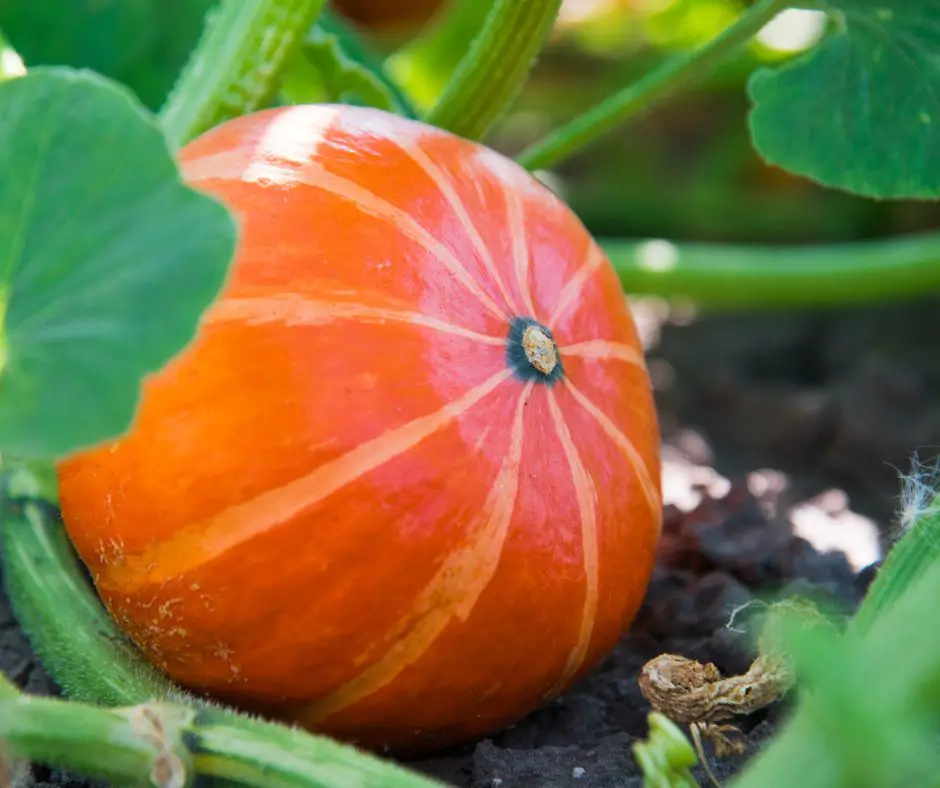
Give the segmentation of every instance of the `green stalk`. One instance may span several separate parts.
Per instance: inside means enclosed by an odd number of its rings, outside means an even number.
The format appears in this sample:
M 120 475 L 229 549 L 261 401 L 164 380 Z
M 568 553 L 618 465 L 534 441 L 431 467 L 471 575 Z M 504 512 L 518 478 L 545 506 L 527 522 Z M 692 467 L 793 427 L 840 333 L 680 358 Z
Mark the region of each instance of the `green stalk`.
M 281 69 L 296 50 L 323 7 L 325 0 L 222 0 L 220 6 L 208 16 L 203 36 L 161 111 L 160 118 L 168 142 L 176 150 L 200 134 L 224 121 L 257 110 L 274 95 Z
M 851 627 L 844 636 L 833 637 L 793 625 L 786 640 L 795 656 L 801 698 L 787 725 L 746 767 L 728 788 L 787 788 L 795 784 L 805 788 L 881 788 L 888 785 L 936 788 L 940 783 L 940 757 L 936 744 L 940 729 L 940 628 L 934 626 L 940 589 L 940 563 L 934 562 L 916 581 L 907 587 L 887 613 L 877 618 L 865 632 Z
M 0 523 L 0 557 L 3 563 L 3 578 L 14 612 L 42 665 L 70 698 L 111 706 L 130 705 L 157 699 L 181 699 L 185 696 L 143 658 L 109 616 L 80 568 L 64 530 L 46 505 L 31 501 L 21 503 L 5 502 Z
M 189 786 L 208 776 L 229 785 L 282 788 L 442 788 L 438 782 L 346 745 L 294 729 L 214 708 L 195 709 L 164 703 L 106 709 L 97 705 L 22 694 L 0 674 L 0 738 L 16 757 L 127 785 Z
M 600 240 L 601 245 L 616 269 L 626 292 L 635 295 L 656 295 L 664 297 L 686 297 L 704 305 L 732 307 L 806 306 L 833 305 L 914 297 L 940 292 L 940 232 L 932 231 L 867 242 L 811 246 L 780 246 L 671 243 L 657 240 L 641 241 Z
M 18 758 L 67 768 L 87 776 L 138 785 L 181 786 L 190 784 L 192 757 L 184 745 L 181 728 L 194 713 L 184 709 L 157 705 L 127 709 L 104 709 L 94 706 L 10 692 L 12 685 L 0 675 L 0 738 Z
M 211 710 L 199 714 L 192 730 L 197 773 L 262 788 L 313 788 L 344 788 L 348 786 L 384 788 L 442 788 L 440 783 L 415 772 L 324 737 L 313 736 L 298 729 L 250 718 L 224 710 Z
M 481 29 L 496 0 L 448 0 L 441 11 L 435 15 L 416 37 L 386 58 L 384 62 L 385 70 L 408 95 L 409 100 L 420 114 L 427 112 L 444 92 L 450 75 L 454 73 L 460 62 L 460 56 L 474 32 Z
M 917 514 L 900 540 L 896 542 L 880 568 L 850 626 L 851 631 L 862 633 L 869 631 L 878 619 L 896 604 L 910 586 L 916 583 L 931 566 L 940 563 L 940 498 L 935 493 L 926 504 L 925 508 Z
M 738 51 L 775 16 L 792 4 L 792 0 L 759 0 L 722 33 L 696 50 L 680 55 L 553 132 L 521 153 L 516 160 L 529 170 L 549 168 L 627 120 L 651 109 L 655 104 L 663 101 L 689 83 L 708 75 L 715 67 Z
M 496 0 L 479 33 L 455 71 L 442 94 L 425 118 L 427 122 L 469 139 L 482 139 L 486 133 L 516 99 L 537 56 L 543 47 L 554 25 L 562 0 Z

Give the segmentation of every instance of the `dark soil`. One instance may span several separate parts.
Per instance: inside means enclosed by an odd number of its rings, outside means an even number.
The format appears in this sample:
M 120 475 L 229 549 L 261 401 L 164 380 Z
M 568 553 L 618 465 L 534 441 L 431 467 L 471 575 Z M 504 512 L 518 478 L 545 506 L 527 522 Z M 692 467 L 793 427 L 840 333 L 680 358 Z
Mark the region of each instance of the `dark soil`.
M 647 707 L 635 681 L 639 668 L 650 658 L 667 651 L 715 664 L 726 674 L 744 672 L 753 656 L 746 627 L 727 627 L 732 613 L 748 601 L 791 592 L 823 597 L 848 614 L 858 604 L 879 554 L 878 538 L 892 531 L 900 486 L 898 472 L 908 472 L 913 451 L 929 460 L 940 438 L 940 360 L 934 347 L 940 316 L 935 303 L 815 314 L 736 315 L 699 319 L 643 301 L 636 308 L 648 345 L 664 431 L 665 490 L 668 506 L 660 562 L 638 620 L 623 641 L 589 677 L 555 703 L 485 741 L 410 764 L 453 785 L 469 788 L 609 788 L 642 785 L 630 745 L 646 735 Z M 51 693 L 55 688 L 35 662 L 5 600 L 0 597 L 0 669 L 32 692 Z M 784 702 L 740 720 L 749 746 L 746 756 L 709 762 L 720 779 L 731 777 L 773 734 L 788 711 Z M 36 766 L 24 785 L 85 785 Z

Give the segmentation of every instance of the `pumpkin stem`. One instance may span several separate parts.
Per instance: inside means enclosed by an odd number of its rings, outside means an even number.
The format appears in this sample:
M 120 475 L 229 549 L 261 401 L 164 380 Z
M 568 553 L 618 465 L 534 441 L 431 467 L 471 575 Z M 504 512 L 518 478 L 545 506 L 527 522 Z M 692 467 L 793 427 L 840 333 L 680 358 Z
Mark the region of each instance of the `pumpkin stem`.
M 522 341 L 522 345 L 529 363 L 544 374 L 549 375 L 554 369 L 558 360 L 558 351 L 554 342 L 539 325 L 530 325 L 525 330 Z

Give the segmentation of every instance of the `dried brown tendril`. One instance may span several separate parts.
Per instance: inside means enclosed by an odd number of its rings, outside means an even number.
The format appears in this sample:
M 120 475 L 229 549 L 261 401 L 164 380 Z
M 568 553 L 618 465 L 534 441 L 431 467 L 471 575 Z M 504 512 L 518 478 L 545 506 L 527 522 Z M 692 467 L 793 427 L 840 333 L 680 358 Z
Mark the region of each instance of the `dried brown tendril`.
M 654 709 L 678 724 L 688 725 L 703 765 L 707 768 L 707 763 L 700 740 L 704 738 L 712 743 L 719 758 L 742 753 L 747 749 L 743 734 L 735 725 L 724 722 L 737 716 L 747 715 L 782 698 L 793 684 L 794 676 L 781 642 L 779 621 L 781 612 L 800 614 L 809 625 L 829 624 L 816 607 L 802 600 L 786 600 L 772 606 L 758 643 L 758 655 L 744 674 L 724 678 L 713 663 L 701 663 L 676 654 L 662 654 L 647 662 L 642 668 L 638 681 L 641 692 Z M 717 785 L 716 781 L 709 771 L 710 780 Z

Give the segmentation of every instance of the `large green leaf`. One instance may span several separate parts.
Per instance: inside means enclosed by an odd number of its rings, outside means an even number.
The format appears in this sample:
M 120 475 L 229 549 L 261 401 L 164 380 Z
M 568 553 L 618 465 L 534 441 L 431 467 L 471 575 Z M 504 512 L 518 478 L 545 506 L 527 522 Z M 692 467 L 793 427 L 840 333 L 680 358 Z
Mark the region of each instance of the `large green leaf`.
M 54 65 L 90 69 L 129 86 L 146 106 L 154 110 L 159 108 L 201 34 L 206 13 L 217 5 L 217 0 L 36 0 L 1 0 L 0 5 L 0 26 L 29 67 Z
M 819 44 L 804 55 L 776 70 L 762 69 L 752 75 L 748 89 L 755 105 L 749 121 L 755 146 L 769 162 L 829 186 L 876 198 L 934 198 L 940 196 L 940 0 L 824 0 L 822 7 L 831 14 L 833 29 Z
M 39 69 L 0 85 L 0 283 L 6 298 L 0 380 L 0 452 L 27 457 L 54 457 L 123 432 L 131 423 L 143 376 L 165 364 L 192 339 L 203 310 L 221 290 L 235 246 L 237 227 L 227 210 L 217 202 L 181 184 L 175 161 L 152 117 L 123 88 L 95 74 L 61 69 Z

